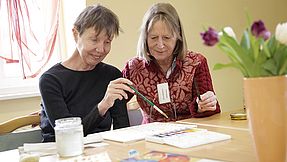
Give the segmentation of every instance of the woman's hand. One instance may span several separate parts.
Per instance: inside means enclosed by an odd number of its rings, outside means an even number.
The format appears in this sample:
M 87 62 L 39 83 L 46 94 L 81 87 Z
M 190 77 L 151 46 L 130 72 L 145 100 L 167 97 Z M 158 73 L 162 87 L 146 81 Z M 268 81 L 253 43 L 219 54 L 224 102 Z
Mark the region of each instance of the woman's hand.
M 98 105 L 99 111 L 102 116 L 104 115 L 109 108 L 113 106 L 116 99 L 122 100 L 123 98 L 128 99 L 128 94 L 124 91 L 127 91 L 131 93 L 134 93 L 134 91 L 128 86 L 125 84 L 133 85 L 133 84 L 130 80 L 123 78 L 119 78 L 110 82 L 108 86 L 104 97 L 100 103 Z
M 211 91 L 207 91 L 207 92 L 201 95 L 200 94 L 201 99 L 200 101 L 198 97 L 196 100 L 196 101 L 198 104 L 198 112 L 213 111 L 217 110 L 216 109 L 217 99 L 215 94 Z

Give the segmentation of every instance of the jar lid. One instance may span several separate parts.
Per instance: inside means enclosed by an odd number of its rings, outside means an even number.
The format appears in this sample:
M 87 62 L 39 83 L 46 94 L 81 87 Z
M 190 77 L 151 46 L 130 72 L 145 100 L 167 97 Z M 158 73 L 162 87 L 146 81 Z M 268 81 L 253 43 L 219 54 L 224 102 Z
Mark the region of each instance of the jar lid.
M 67 117 L 69 118 L 65 118 L 57 119 L 55 122 L 56 127 L 61 128 L 73 128 L 73 127 L 81 125 L 81 118 L 79 117 Z
M 238 113 L 232 113 L 230 114 L 231 120 L 246 120 L 247 118 L 247 114 L 245 113 L 240 113 L 236 112 Z

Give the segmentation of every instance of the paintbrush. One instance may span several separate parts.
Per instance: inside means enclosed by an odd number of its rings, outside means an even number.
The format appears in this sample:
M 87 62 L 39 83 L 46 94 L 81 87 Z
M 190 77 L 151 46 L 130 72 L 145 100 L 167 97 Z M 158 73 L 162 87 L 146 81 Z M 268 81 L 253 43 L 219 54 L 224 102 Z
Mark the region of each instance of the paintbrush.
M 128 86 L 133 90 L 134 90 L 136 94 L 137 94 L 145 101 L 156 110 L 160 113 L 167 118 L 169 117 L 159 108 L 152 102 L 148 99 L 142 94 L 134 87 L 128 84 L 126 85 Z

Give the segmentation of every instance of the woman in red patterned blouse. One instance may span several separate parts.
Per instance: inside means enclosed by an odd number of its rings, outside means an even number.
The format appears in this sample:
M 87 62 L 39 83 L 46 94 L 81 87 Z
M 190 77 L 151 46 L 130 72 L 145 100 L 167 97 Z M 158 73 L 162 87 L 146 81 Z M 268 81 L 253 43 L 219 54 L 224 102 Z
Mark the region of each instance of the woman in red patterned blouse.
M 138 43 L 138 56 L 128 61 L 123 71 L 124 77 L 130 79 L 138 90 L 164 112 L 167 114 L 168 118 L 166 118 L 141 98 L 137 96 L 137 100 L 144 113 L 144 122 L 165 121 L 171 121 L 180 120 L 193 117 L 206 117 L 220 112 L 220 107 L 217 101 L 213 88 L 212 81 L 206 58 L 199 53 L 192 52 L 187 50 L 186 42 L 182 26 L 177 12 L 173 6 L 167 3 L 159 3 L 152 6 L 145 14 L 141 28 L 141 32 Z M 200 94 L 200 98 L 197 97 L 197 89 Z M 195 80 L 197 84 L 197 88 L 195 88 Z

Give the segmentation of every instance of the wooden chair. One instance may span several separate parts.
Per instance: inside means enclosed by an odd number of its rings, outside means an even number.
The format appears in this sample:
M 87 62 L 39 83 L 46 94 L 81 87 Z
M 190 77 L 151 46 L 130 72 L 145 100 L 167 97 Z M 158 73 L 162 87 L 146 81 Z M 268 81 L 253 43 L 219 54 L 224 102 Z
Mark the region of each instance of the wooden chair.
M 24 116 L 20 116 L 4 122 L 0 124 L 0 143 L 1 143 L 0 147 L 0 151 L 4 151 L 17 148 L 25 143 L 38 143 L 42 141 L 41 131 L 39 127 L 31 129 L 27 129 L 20 131 L 12 132 L 19 128 L 31 125 L 39 125 L 40 123 L 40 117 L 38 113 L 34 113 Z
M 0 124 L 0 135 L 7 133 L 10 133 L 19 128 L 30 125 L 36 125 L 40 123 L 40 116 L 37 114 L 31 114 L 33 115 L 29 115 L 17 117 L 10 120 L 4 122 Z

